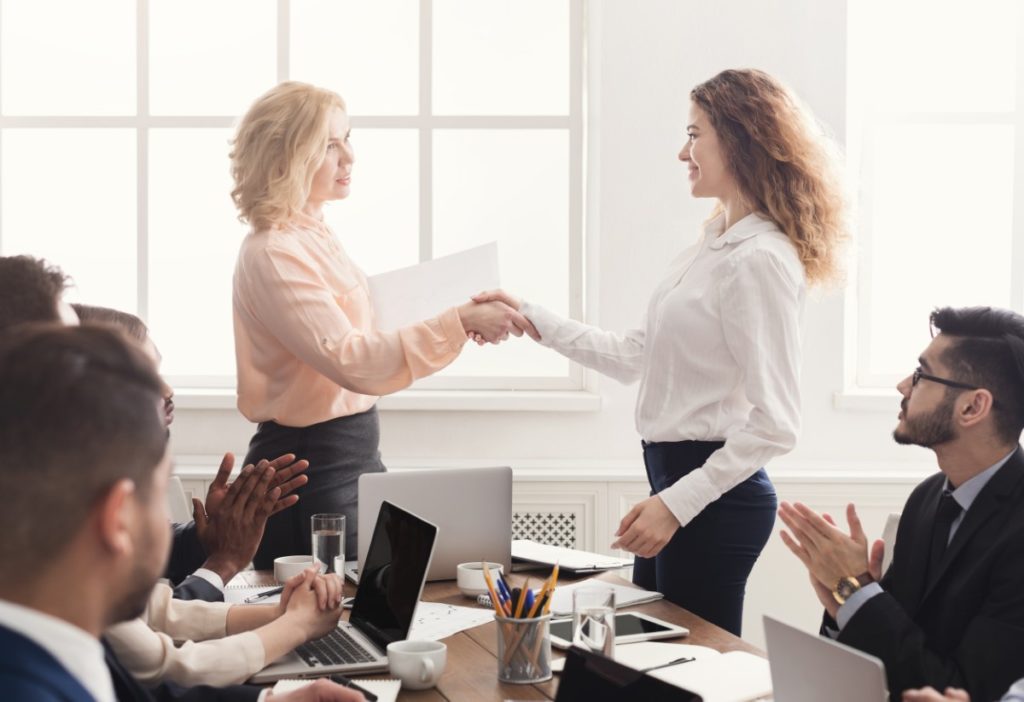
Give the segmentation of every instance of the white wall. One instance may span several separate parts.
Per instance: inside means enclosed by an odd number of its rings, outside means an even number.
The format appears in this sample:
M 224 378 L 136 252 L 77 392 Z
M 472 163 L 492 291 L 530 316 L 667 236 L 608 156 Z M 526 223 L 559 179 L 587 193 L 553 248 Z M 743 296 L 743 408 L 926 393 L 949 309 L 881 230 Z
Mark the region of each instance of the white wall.
M 845 2 L 805 0 L 717 0 L 711 3 L 676 0 L 602 0 L 589 2 L 588 128 L 590 166 L 587 221 L 590 320 L 612 330 L 638 325 L 651 288 L 669 258 L 691 242 L 711 203 L 689 198 L 685 170 L 675 157 L 683 141 L 689 89 L 726 67 L 762 67 L 787 82 L 841 139 L 845 128 Z M 896 402 L 882 412 L 835 409 L 833 396 L 843 389 L 844 299 L 837 293 L 810 301 L 805 318 L 803 393 L 804 427 L 798 450 L 768 467 L 779 479 L 780 492 L 834 507 L 845 499 L 862 497 L 872 504 L 868 527 L 879 529 L 885 513 L 898 506 L 918 477 L 934 469 L 930 454 L 919 449 L 896 447 L 890 437 L 898 409 Z M 521 465 L 608 465 L 643 476 L 632 416 L 635 390 L 601 378 L 595 385 L 603 401 L 598 412 L 384 412 L 382 448 L 385 461 L 437 463 L 456 461 Z M 817 613 L 800 564 L 782 550 L 776 536 L 752 578 L 746 632 L 751 641 L 762 640 L 753 615 L 768 607 L 810 624 Z M 226 450 L 243 452 L 253 427 L 231 411 L 180 410 L 173 434 L 178 455 L 207 455 Z M 866 467 L 902 477 L 880 489 L 877 479 L 862 474 Z M 907 358 L 908 373 L 915 359 Z

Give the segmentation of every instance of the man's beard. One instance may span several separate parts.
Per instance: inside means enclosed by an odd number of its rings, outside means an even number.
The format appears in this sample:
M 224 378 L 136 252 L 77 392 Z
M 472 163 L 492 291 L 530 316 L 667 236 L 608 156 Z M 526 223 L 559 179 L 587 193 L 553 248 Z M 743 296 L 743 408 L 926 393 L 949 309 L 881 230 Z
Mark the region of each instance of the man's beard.
M 141 541 L 141 545 L 127 583 L 128 588 L 114 608 L 111 619 L 112 623 L 133 619 L 143 615 L 154 587 L 165 567 L 167 559 L 166 555 L 157 562 L 152 553 L 158 549 L 161 542 L 154 533 L 148 533 Z
M 930 412 L 911 418 L 907 412 L 906 400 L 903 404 L 903 430 L 898 426 L 893 432 L 893 438 L 897 443 L 905 445 L 916 445 L 929 448 L 951 441 L 956 438 L 952 417 L 952 411 L 956 398 L 955 394 L 947 393 L 941 404 Z

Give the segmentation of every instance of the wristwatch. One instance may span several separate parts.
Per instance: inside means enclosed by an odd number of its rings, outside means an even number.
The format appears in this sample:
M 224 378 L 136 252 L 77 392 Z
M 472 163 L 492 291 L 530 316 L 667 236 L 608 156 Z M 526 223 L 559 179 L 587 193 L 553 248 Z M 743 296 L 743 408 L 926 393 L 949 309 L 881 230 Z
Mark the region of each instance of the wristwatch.
M 853 594 L 864 586 L 873 581 L 869 571 L 856 576 L 847 576 L 841 577 L 831 593 L 838 604 L 843 605 Z

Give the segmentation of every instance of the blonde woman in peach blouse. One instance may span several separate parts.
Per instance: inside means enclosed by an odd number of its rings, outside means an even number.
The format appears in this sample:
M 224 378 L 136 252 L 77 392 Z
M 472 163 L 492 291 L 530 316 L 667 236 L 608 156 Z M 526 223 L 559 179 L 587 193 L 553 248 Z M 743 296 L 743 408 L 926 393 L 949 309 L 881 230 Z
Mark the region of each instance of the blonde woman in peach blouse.
M 242 220 L 251 226 L 238 255 L 233 284 L 233 306 L 239 410 L 258 426 L 246 459 L 292 452 L 309 459 L 308 481 L 297 507 L 271 517 L 253 564 L 266 569 L 277 555 L 311 553 L 310 516 L 321 511 L 346 514 L 346 554 L 355 554 L 358 475 L 385 470 L 380 459 L 377 396 L 395 392 L 449 365 L 459 354 L 470 332 L 496 343 L 530 325 L 520 314 L 501 302 L 478 304 L 471 302 L 400 330 L 384 332 L 375 327 L 366 279 L 359 267 L 347 256 L 340 238 L 323 222 L 323 204 L 349 196 L 354 158 L 345 103 L 333 92 L 307 84 L 286 81 L 257 99 L 239 124 L 230 156 L 235 187 L 231 194 Z

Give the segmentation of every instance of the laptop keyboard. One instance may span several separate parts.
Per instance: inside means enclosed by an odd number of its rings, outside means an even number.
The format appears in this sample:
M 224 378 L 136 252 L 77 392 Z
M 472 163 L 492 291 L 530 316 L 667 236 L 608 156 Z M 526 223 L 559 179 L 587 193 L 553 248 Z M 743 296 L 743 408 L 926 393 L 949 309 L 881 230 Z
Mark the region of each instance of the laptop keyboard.
M 376 660 L 376 656 L 371 653 L 349 635 L 344 629 L 336 628 L 328 635 L 316 640 L 308 642 L 294 649 L 308 666 L 371 662 Z

